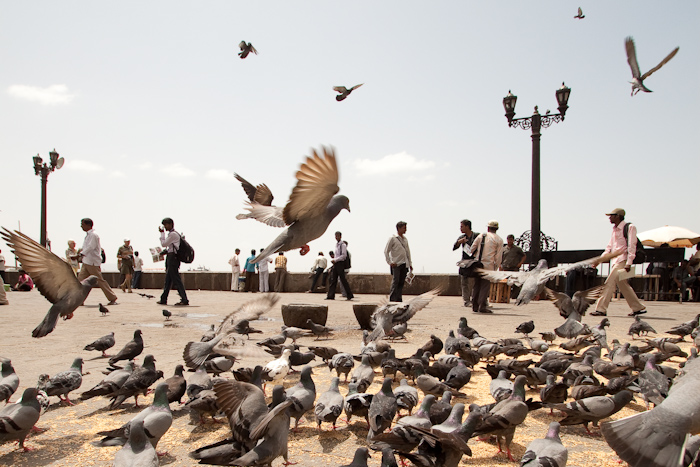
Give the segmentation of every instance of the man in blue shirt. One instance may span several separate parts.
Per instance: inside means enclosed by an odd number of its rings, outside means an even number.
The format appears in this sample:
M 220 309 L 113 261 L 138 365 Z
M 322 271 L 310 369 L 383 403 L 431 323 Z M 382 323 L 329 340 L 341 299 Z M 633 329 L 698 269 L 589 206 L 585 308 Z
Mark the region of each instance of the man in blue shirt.
M 251 252 L 251 256 L 247 258 L 244 268 L 245 272 L 245 287 L 244 292 L 256 292 L 255 287 L 253 287 L 253 279 L 255 275 L 256 264 L 252 262 L 256 255 L 256 250 L 252 249 Z

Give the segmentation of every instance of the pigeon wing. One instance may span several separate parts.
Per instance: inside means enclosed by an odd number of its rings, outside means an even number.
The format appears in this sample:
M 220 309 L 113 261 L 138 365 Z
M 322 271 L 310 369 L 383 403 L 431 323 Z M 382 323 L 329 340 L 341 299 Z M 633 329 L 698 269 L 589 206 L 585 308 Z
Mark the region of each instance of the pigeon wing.
M 538 278 L 538 284 L 543 284 L 557 276 L 565 274 L 570 271 L 580 269 L 589 266 L 596 266 L 602 263 L 607 262 L 623 253 L 622 248 L 621 250 L 592 258 L 568 265 L 557 266 L 545 270 L 541 272 Z
M 252 218 L 260 222 L 273 227 L 286 227 L 287 225 L 283 217 L 283 209 L 275 206 L 267 206 L 254 201 L 252 202 L 247 202 L 247 206 L 246 208 L 250 212 L 247 214 L 241 214 L 237 215 L 237 219 L 241 219 Z
M 274 198 L 269 188 L 266 184 L 262 184 L 255 186 L 236 173 L 234 173 L 234 177 L 240 182 L 246 194 L 251 202 L 253 201 L 265 206 L 270 206 Z
M 637 62 L 635 46 L 633 39 L 630 37 L 625 38 L 625 47 L 627 55 L 629 66 L 630 66 L 633 78 L 637 78 L 640 79 L 641 75 L 639 68 L 638 62 Z
M 499 282 L 503 280 L 507 280 L 509 285 L 513 285 L 522 286 L 530 273 L 527 272 L 519 271 L 494 271 L 482 269 L 475 270 L 484 278 L 492 282 Z
M 239 44 L 239 48 L 243 51 L 246 49 L 247 45 L 245 41 L 241 41 Z
M 339 191 L 338 183 L 339 175 L 333 148 L 322 148 L 323 158 L 313 149 L 311 157 L 307 157 L 306 162 L 302 165 L 296 175 L 297 183 L 283 212 L 283 217 L 286 224 L 290 225 L 298 220 L 306 218 L 314 218 L 325 214 L 326 209 L 332 197 Z
M 12 232 L 3 227 L 4 232 L 0 232 L 3 238 L 19 258 L 22 267 L 30 276 L 43 296 L 53 304 L 69 294 L 76 295 L 82 293 L 82 286 L 73 272 L 69 264 L 26 235 L 18 231 Z
M 361 83 L 361 84 L 356 85 L 351 88 L 350 87 L 350 91 L 352 91 L 362 86 L 365 83 Z
M 679 47 L 677 47 L 667 56 L 656 66 L 644 74 L 641 78 L 642 81 L 659 69 L 674 57 L 679 50 Z
M 333 87 L 333 90 L 339 93 L 347 93 L 348 91 L 346 87 L 344 86 L 337 86 Z
M 407 304 L 408 305 L 403 312 L 398 314 L 393 317 L 393 323 L 402 322 L 400 323 L 406 322 L 412 318 L 419 311 L 424 308 L 436 297 L 440 294 L 441 288 L 438 287 L 430 291 L 411 299 Z
M 591 305 L 596 302 L 601 295 L 606 285 L 602 284 L 601 285 L 585 290 L 575 292 L 572 300 L 575 309 L 580 312 L 585 310 Z

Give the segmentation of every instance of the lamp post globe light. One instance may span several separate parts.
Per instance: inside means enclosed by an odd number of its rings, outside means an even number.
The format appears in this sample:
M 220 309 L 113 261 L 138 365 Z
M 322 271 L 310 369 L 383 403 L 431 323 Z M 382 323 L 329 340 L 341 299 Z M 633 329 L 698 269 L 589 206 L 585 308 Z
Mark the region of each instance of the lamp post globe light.
M 35 175 L 36 175 L 41 177 L 41 223 L 40 242 L 42 246 L 47 247 L 47 233 L 46 224 L 47 212 L 46 208 L 47 202 L 47 194 L 46 189 L 49 173 L 61 168 L 64 163 L 64 159 L 54 150 L 49 153 L 50 160 L 48 164 L 44 162 L 42 158 L 37 154 L 33 159 Z
M 540 131 L 542 127 L 546 128 L 564 120 L 568 105 L 567 105 L 571 90 L 563 84 L 555 93 L 558 105 L 559 114 L 550 114 L 548 110 L 544 116 L 539 114 L 537 105 L 535 106 L 533 116 L 515 119 L 515 106 L 518 98 L 509 91 L 507 96 L 503 98 L 503 104 L 509 127 L 519 127 L 525 130 L 532 129 L 532 186 L 531 209 L 531 239 L 529 252 L 531 265 L 536 265 L 541 256 L 540 202 Z

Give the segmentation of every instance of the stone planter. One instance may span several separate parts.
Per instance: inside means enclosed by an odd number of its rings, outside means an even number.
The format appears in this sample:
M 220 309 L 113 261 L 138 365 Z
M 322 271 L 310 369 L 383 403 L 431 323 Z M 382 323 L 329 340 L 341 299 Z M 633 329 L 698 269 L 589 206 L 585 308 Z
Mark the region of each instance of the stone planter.
M 328 306 L 324 305 L 310 304 L 287 304 L 281 306 L 281 309 L 284 325 L 309 329 L 306 323 L 307 319 L 311 319 L 315 324 L 325 325 L 327 321 L 328 311 Z
M 371 317 L 378 307 L 378 305 L 374 303 L 359 303 L 353 305 L 353 309 L 356 319 L 360 326 L 364 330 L 372 330 L 371 321 Z

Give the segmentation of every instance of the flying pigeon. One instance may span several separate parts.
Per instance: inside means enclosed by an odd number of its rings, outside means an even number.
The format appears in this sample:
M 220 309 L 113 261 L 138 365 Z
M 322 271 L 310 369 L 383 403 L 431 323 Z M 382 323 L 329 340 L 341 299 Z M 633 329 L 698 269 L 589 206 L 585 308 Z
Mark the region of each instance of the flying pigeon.
M 573 17 L 577 19 L 581 19 L 585 18 L 585 14 L 584 16 L 581 7 L 578 7 L 578 11 L 576 16 Z
M 368 337 L 369 342 L 375 341 L 390 333 L 393 326 L 400 323 L 409 321 L 419 311 L 424 308 L 436 297 L 440 294 L 441 289 L 439 287 L 416 297 L 404 303 L 399 303 L 386 301 L 376 310 L 372 316 L 372 320 L 375 324 L 374 329 Z
M 481 269 L 477 269 L 477 272 L 484 278 L 492 282 L 499 282 L 506 279 L 509 285 L 513 285 L 522 286 L 515 303 L 517 305 L 528 304 L 535 296 L 541 292 L 547 282 L 555 277 L 566 273 L 570 271 L 579 269 L 589 266 L 594 266 L 601 263 L 606 262 L 622 253 L 622 250 L 581 261 L 576 263 L 548 268 L 547 261 L 542 258 L 538 263 L 535 269 L 528 271 L 493 271 Z M 460 265 L 461 261 L 456 264 Z
M 289 226 L 251 262 L 256 263 L 267 257 L 280 252 L 301 248 L 301 254 L 306 254 L 309 250 L 308 243 L 322 235 L 336 216 L 344 209 L 350 211 L 349 200 L 345 195 L 335 195 L 339 191 L 338 182 L 338 170 L 333 148 L 324 148 L 319 153 L 312 149 L 312 156 L 308 157 L 296 174 L 297 182 L 285 207 L 265 206 L 254 201 L 248 203 L 249 217 L 271 226 L 280 227 Z
M 653 92 L 645 86 L 643 82 L 645 79 L 658 70 L 675 56 L 679 49 L 679 47 L 677 47 L 670 53 L 656 66 L 642 75 L 641 75 L 636 56 L 635 44 L 632 37 L 627 37 L 625 40 L 625 47 L 629 64 L 632 74 L 632 91 L 631 96 L 634 96 L 638 91 L 649 92 Z
M 257 51 L 250 42 L 246 43 L 244 40 L 239 43 L 239 47 L 242 51 L 237 54 L 239 55 L 241 59 L 245 59 L 249 54 L 251 52 L 252 52 L 257 55 L 258 53 Z
M 97 283 L 98 277 L 90 276 L 81 282 L 76 277 L 70 265 L 66 262 L 24 234 L 18 231 L 12 232 L 3 227 L 4 232 L 0 232 L 1 236 L 14 251 L 21 263 L 23 268 L 30 276 L 43 296 L 53 304 L 41 323 L 32 332 L 32 336 L 36 338 L 44 337 L 53 331 L 60 315 L 66 320 L 73 318 L 73 311 L 84 302 L 91 290 Z
M 545 292 L 547 296 L 560 311 L 560 315 L 565 318 L 569 317 L 575 310 L 579 315 L 584 316 L 587 310 L 601 295 L 605 286 L 602 284 L 586 290 L 574 292 L 573 298 L 564 293 L 557 292 L 545 287 Z
M 37 388 L 26 388 L 22 396 L 21 401 L 15 404 L 8 404 L 0 410 L 0 444 L 10 441 L 18 440 L 20 449 L 21 448 L 25 451 L 31 451 L 24 444 L 25 439 L 32 427 L 36 424 L 40 417 L 41 409 L 37 397 Z
M 103 336 L 91 343 L 85 346 L 84 350 L 90 351 L 95 350 L 102 352 L 102 357 L 109 357 L 104 352 L 115 345 L 114 332 L 111 332 L 110 334 Z
M 234 177 L 240 182 L 250 202 L 254 202 L 263 206 L 271 206 L 274 199 L 272 192 L 266 184 L 262 184 L 255 186 L 236 173 L 234 173 Z M 240 220 L 250 218 L 252 213 L 246 214 L 239 214 L 235 217 Z M 280 228 L 284 226 L 283 222 L 280 226 Z
M 344 86 L 337 86 L 333 87 L 333 90 L 339 93 L 341 93 L 335 97 L 337 101 L 341 101 L 345 99 L 356 89 L 362 86 L 365 83 L 361 83 L 363 84 L 356 85 L 348 89 Z

